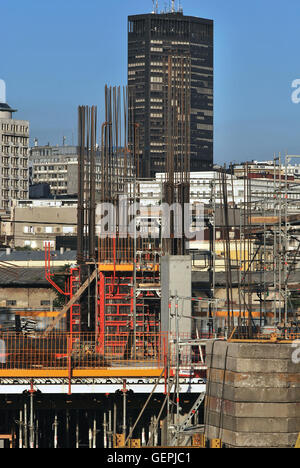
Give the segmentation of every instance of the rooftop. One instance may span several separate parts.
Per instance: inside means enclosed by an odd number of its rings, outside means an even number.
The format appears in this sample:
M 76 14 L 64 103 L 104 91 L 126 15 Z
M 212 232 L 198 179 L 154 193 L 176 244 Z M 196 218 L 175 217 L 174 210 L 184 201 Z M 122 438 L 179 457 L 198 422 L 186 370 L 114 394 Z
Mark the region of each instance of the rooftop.
M 0 101 L 0 113 L 1 111 L 6 112 L 16 112 L 16 110 L 11 108 L 7 103 L 1 103 Z
M 10 287 L 16 287 L 32 285 L 40 287 L 49 287 L 49 284 L 45 277 L 45 268 L 24 268 L 18 267 L 8 269 L 6 268 L 2 268 L 0 263 L 0 287 Z
M 16 251 L 14 250 L 9 253 L 5 250 L 6 251 L 0 251 L 0 267 L 2 262 L 6 262 L 31 261 L 40 261 L 40 262 L 45 260 L 45 251 L 30 251 L 32 250 Z M 67 250 L 62 253 L 59 251 L 51 251 L 51 260 L 54 261 L 68 261 L 68 262 L 72 261 L 76 262 L 76 255 L 77 255 L 76 251 Z

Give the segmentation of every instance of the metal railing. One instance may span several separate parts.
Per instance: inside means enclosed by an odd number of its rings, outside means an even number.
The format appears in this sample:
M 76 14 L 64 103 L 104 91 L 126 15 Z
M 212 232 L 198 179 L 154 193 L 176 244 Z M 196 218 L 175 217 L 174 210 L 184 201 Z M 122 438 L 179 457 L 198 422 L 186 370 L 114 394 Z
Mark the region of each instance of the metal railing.
M 180 337 L 181 344 L 178 356 L 177 353 L 176 342 L 172 336 L 167 333 L 137 333 L 136 348 L 134 349 L 133 333 L 129 331 L 128 333 L 99 335 L 94 333 L 81 333 L 56 332 L 45 336 L 41 333 L 26 334 L 11 332 L 0 332 L 0 369 L 32 369 L 36 370 L 51 369 L 95 369 L 113 367 L 163 368 L 168 364 L 171 368 L 179 365 L 181 369 L 191 369 L 197 364 L 203 364 L 203 353 L 200 348 L 202 344 L 190 342 L 187 334 Z

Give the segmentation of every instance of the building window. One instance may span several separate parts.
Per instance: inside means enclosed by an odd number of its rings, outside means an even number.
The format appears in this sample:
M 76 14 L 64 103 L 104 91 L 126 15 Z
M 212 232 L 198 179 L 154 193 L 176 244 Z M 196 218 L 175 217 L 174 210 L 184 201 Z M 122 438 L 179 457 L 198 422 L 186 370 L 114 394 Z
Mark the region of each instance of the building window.
M 41 306 L 50 306 L 50 300 L 42 300 L 40 303 Z
M 45 249 L 46 245 L 47 247 L 50 246 L 50 248 L 55 248 L 55 241 L 43 241 L 43 245 Z
M 6 306 L 8 307 L 12 307 L 17 305 L 17 302 L 14 300 L 7 300 L 6 302 Z
M 66 234 L 70 234 L 74 233 L 74 228 L 72 227 L 63 227 L 63 233 Z

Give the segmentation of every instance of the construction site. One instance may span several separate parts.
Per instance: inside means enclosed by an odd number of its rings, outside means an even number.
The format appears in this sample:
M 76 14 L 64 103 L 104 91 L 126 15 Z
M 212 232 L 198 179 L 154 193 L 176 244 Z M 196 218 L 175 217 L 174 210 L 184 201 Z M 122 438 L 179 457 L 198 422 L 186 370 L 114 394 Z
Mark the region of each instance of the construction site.
M 0 328 L 0 442 L 4 448 L 127 448 L 159 447 L 294 448 L 300 432 L 300 317 L 300 184 L 288 175 L 287 168 L 294 155 L 276 155 L 264 176 L 268 181 L 268 189 L 254 192 L 253 187 L 258 174 L 246 163 L 239 178 L 243 183 L 243 202 L 236 203 L 233 187 L 234 174 L 231 166 L 217 169 L 210 184 L 208 201 L 200 207 L 190 202 L 190 101 L 189 97 L 190 59 L 174 54 L 165 63 L 164 99 L 166 126 L 166 171 L 161 182 L 161 198 L 155 209 L 140 206 L 143 184 L 150 182 L 140 178 L 140 152 L 139 125 L 134 123 L 131 104 L 132 96 L 126 87 L 105 87 L 105 121 L 98 124 L 96 107 L 79 106 L 78 111 L 78 143 L 79 149 L 77 227 L 77 261 L 67 270 L 53 271 L 51 245 L 45 245 L 44 277 L 60 297 L 61 307 L 55 314 L 44 314 L 37 327 L 31 327 L 32 314 L 28 310 L 25 322 L 17 315 Z M 95 189 L 95 159 L 98 136 L 101 140 L 102 182 L 100 200 Z M 0 267 L 9 275 L 14 267 L 2 261 Z M 166 215 L 165 206 L 173 208 Z

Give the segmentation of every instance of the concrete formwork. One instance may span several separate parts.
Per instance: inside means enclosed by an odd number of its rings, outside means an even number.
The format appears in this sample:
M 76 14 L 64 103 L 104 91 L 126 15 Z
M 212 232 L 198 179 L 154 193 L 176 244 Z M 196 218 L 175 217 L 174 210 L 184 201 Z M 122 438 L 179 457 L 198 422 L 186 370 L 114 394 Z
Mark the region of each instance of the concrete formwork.
M 207 438 L 220 438 L 227 447 L 257 448 L 294 447 L 300 430 L 300 365 L 292 358 L 296 348 L 291 344 L 255 343 L 248 342 L 240 343 L 215 341 L 208 344 L 207 349 L 208 380 L 207 389 L 205 422 Z

